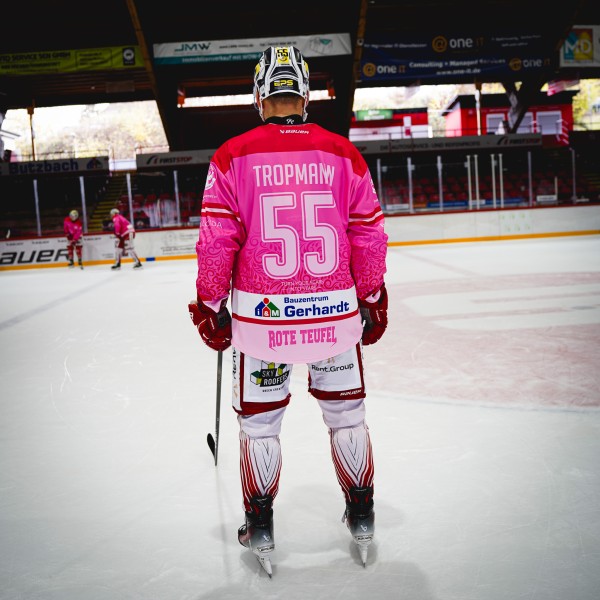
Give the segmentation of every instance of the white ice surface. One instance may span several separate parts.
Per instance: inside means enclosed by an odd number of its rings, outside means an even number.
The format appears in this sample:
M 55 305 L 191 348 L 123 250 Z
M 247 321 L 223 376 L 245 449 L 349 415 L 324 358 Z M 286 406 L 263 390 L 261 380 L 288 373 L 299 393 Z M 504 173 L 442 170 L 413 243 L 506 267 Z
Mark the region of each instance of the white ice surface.
M 337 600 L 598 600 L 600 592 L 600 237 L 590 237 L 390 248 L 387 279 L 390 299 L 390 329 L 377 345 L 366 347 L 367 417 L 375 452 L 376 539 L 364 569 L 341 521 L 344 505 L 330 459 L 328 435 L 316 403 L 306 392 L 307 367 L 296 364 L 292 377 L 292 398 L 282 430 L 283 469 L 275 510 L 277 552 L 271 581 L 235 537 L 242 518 L 236 418 L 229 404 L 231 354 L 225 353 L 218 467 L 206 444 L 206 434 L 215 431 L 216 354 L 204 346 L 190 322 L 186 304 L 195 294 L 195 261 L 148 263 L 137 272 L 127 263 L 119 273 L 102 267 L 0 272 L 0 599 L 5 600 Z

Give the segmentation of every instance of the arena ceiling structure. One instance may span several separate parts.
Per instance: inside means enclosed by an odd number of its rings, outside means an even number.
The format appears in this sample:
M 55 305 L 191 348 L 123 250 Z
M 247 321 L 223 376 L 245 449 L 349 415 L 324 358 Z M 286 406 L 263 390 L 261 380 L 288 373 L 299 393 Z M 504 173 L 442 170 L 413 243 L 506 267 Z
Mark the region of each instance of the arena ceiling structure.
M 345 136 L 349 133 L 355 89 L 370 87 L 502 82 L 512 103 L 510 123 L 515 129 L 534 95 L 549 81 L 600 78 L 600 57 L 562 65 L 558 53 L 574 27 L 600 25 L 600 1 L 576 0 L 551 4 L 540 0 L 452 0 L 349 0 L 341 1 L 305 0 L 295 3 L 267 4 L 233 1 L 209 3 L 181 0 L 171 4 L 141 0 L 107 0 L 91 5 L 75 0 L 31 0 L 23 5 L 14 2 L 4 8 L 0 33 L 0 112 L 27 108 L 156 100 L 171 152 L 219 146 L 223 141 L 260 123 L 253 106 L 193 107 L 180 106 L 181 99 L 251 93 L 256 50 L 281 41 L 299 41 L 311 70 L 311 90 L 324 90 L 326 99 L 310 102 L 310 119 Z M 593 48 L 600 40 L 591 38 L 588 45 Z

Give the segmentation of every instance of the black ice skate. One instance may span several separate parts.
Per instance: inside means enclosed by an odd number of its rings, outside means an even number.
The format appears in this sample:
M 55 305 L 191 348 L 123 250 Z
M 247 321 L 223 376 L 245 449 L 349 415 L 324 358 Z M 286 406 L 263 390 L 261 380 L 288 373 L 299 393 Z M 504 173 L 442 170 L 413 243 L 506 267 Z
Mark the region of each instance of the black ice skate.
M 252 511 L 245 513 L 245 522 L 238 530 L 238 539 L 241 545 L 251 550 L 256 556 L 260 564 L 271 578 L 272 574 L 271 555 L 274 549 L 273 516 L 272 504 L 273 498 L 269 495 L 262 497 L 258 497 L 252 498 L 250 502 Z
M 142 268 L 143 264 L 139 261 L 135 263 L 133 267 L 134 269 L 141 268 Z
M 79 259 L 78 264 L 81 270 L 82 269 L 84 268 L 83 265 L 83 264 L 81 259 Z
M 361 488 L 351 487 L 349 491 L 350 501 L 346 503 L 346 509 L 342 517 L 342 522 L 345 522 L 352 535 L 354 540 L 358 547 L 361 559 L 365 568 L 367 558 L 368 548 L 372 541 L 374 533 L 373 488 L 369 487 Z
M 70 268 L 74 267 L 74 263 L 73 259 L 69 259 L 68 266 Z
M 121 267 L 121 265 L 119 261 L 118 263 L 115 263 L 112 267 L 111 265 L 111 270 L 119 270 Z

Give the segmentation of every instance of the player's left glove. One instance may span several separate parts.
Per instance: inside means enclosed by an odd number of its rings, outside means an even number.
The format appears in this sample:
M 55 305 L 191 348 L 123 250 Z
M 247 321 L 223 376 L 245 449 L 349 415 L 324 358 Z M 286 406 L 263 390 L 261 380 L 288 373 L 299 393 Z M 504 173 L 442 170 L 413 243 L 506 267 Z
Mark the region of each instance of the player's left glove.
M 374 344 L 381 338 L 387 327 L 388 321 L 387 315 L 388 303 L 388 298 L 385 284 L 381 285 L 378 298 L 376 293 L 371 296 L 377 296 L 377 300 L 365 299 L 359 299 L 358 302 L 363 324 L 362 344 L 367 345 Z
M 190 302 L 188 305 L 190 317 L 197 329 L 205 344 L 214 350 L 222 351 L 228 348 L 231 344 L 232 333 L 231 322 L 231 316 L 226 306 L 226 298 L 221 303 L 220 310 L 216 312 L 206 305 L 201 300 Z

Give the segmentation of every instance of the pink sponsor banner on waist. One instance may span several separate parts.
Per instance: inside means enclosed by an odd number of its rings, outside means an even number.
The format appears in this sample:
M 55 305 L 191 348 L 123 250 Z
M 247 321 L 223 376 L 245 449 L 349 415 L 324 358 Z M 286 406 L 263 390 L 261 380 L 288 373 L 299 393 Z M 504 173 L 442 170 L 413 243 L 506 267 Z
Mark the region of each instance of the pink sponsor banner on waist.
M 284 362 L 313 362 L 340 354 L 357 343 L 362 331 L 355 289 L 302 294 L 275 294 L 263 295 L 234 291 L 232 300 L 233 318 L 233 345 L 249 355 L 259 358 L 277 360 Z

